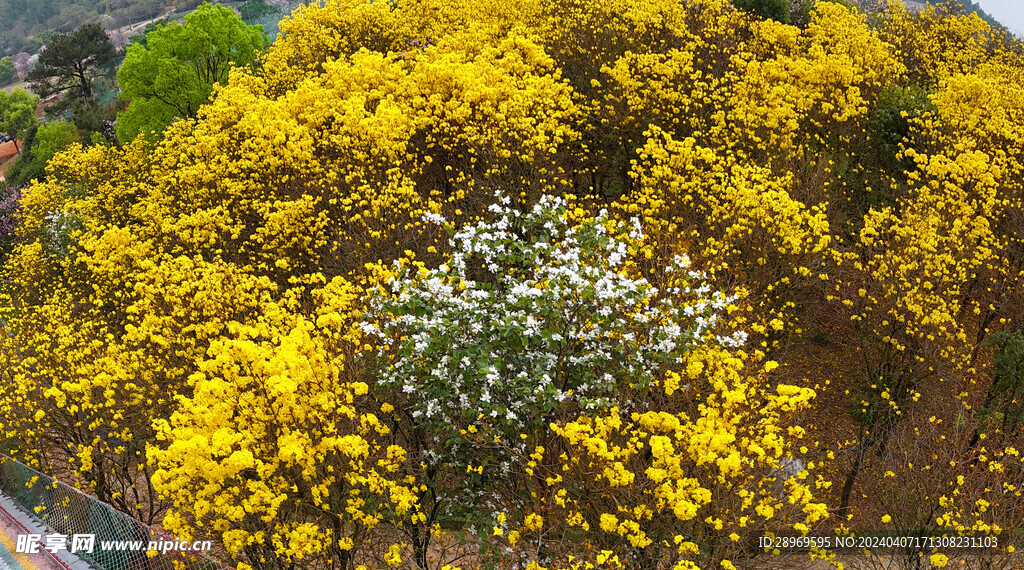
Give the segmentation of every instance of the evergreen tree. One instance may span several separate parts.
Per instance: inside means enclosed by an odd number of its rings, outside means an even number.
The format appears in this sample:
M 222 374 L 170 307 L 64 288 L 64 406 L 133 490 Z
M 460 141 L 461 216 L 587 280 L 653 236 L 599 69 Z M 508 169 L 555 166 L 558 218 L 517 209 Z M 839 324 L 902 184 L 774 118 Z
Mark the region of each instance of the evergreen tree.
M 113 58 L 115 54 L 115 49 L 106 32 L 97 24 L 85 24 L 69 34 L 57 34 L 41 53 L 37 66 L 28 74 L 28 80 L 32 82 L 32 90 L 44 98 L 54 94 L 62 94 L 62 102 L 56 108 L 65 108 L 77 100 L 90 99 L 94 96 L 93 81 L 97 67 Z

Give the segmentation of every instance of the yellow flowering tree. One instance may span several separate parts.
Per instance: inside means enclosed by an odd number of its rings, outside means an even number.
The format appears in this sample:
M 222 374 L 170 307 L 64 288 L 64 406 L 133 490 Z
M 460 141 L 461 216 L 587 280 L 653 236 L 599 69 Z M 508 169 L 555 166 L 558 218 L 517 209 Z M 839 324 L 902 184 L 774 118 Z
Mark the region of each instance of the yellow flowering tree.
M 218 535 L 229 553 L 258 568 L 325 563 L 336 568 L 352 568 L 363 545 L 378 546 L 388 535 L 375 534 L 378 524 L 411 516 L 415 520 L 418 487 L 399 473 L 407 459 L 405 450 L 395 444 L 383 415 L 389 406 L 375 408 L 354 357 L 361 348 L 361 333 L 357 325 L 360 290 L 339 277 L 313 292 L 315 309 L 307 316 L 295 315 L 295 307 L 271 304 L 262 308 L 263 322 L 231 323 L 231 333 L 212 343 L 190 379 L 191 397 L 181 397 L 179 409 L 167 420 L 156 420 L 157 439 L 162 442 L 151 449 L 149 459 L 160 468 L 153 477 L 154 488 L 174 502 L 162 524 L 177 536 L 192 537 L 197 533 Z
M 914 13 L 895 5 L 872 16 L 839 2 L 819 2 L 794 26 L 763 19 L 724 0 L 415 0 L 396 2 L 344 0 L 303 5 L 281 24 L 282 33 L 256 69 L 233 69 L 195 117 L 170 124 L 161 140 L 72 147 L 49 161 L 46 180 L 22 189 L 3 224 L 12 246 L 0 279 L 0 426 L 7 451 L 177 535 L 214 537 L 238 564 L 270 568 L 473 564 L 583 568 L 594 565 L 737 568 L 757 552 L 750 540 L 758 534 L 896 528 L 1007 536 L 1021 518 L 1018 348 L 1024 269 L 1024 101 L 1020 44 L 945 6 Z

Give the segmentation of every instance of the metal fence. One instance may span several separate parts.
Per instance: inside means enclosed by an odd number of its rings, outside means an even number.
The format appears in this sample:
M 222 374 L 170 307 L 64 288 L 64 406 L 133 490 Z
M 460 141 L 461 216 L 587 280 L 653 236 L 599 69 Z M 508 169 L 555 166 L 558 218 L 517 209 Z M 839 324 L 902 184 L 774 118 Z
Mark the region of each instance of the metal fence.
M 155 543 L 159 550 L 175 539 L 110 506 L 5 455 L 0 452 L 0 490 L 28 513 L 52 530 L 53 534 L 67 537 L 66 549 L 71 549 L 73 535 L 93 535 L 95 539 L 91 554 L 78 549 L 74 554 L 95 567 L 104 570 L 230 570 L 229 566 L 213 560 L 201 553 L 174 549 L 159 553 L 147 552 L 147 547 Z

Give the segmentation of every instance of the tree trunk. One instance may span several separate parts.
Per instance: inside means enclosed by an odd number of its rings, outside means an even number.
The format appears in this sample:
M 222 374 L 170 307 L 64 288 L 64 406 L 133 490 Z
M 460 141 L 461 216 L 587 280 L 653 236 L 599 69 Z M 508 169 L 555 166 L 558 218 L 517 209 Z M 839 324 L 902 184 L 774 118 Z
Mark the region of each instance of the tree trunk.
M 842 516 L 846 514 L 849 507 L 849 500 L 853 485 L 861 467 L 861 463 L 863 455 L 863 449 L 858 451 L 858 457 L 856 458 L 852 467 L 846 478 L 841 494 L 841 498 L 839 510 L 839 515 Z

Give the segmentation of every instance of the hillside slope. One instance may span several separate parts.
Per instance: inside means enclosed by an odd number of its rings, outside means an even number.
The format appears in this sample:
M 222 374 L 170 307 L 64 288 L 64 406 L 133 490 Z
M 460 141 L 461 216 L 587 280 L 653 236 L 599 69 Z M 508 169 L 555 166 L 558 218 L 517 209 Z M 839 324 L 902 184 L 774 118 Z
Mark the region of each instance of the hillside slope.
M 99 23 L 108 29 L 114 28 L 155 17 L 167 8 L 173 7 L 183 9 L 200 4 L 198 0 L 0 0 L 0 56 L 9 55 L 22 51 L 35 52 L 46 40 L 48 31 L 69 32 L 85 23 Z

